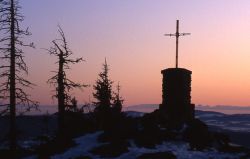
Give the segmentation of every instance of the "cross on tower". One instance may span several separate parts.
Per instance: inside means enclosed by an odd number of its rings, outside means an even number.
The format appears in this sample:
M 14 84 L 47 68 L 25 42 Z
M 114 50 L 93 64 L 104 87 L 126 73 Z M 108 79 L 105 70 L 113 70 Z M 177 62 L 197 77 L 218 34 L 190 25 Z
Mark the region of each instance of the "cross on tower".
M 166 36 L 175 36 L 176 38 L 176 68 L 178 68 L 178 45 L 179 41 L 178 43 L 179 37 L 180 36 L 190 35 L 192 33 L 179 33 L 179 20 L 177 20 L 176 23 L 176 33 L 174 34 L 163 34 Z

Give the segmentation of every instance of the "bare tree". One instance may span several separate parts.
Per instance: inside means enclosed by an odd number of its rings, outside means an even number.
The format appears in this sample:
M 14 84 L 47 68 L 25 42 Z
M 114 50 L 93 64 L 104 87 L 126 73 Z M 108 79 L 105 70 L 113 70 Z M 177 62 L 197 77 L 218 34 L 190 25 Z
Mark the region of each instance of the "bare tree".
M 59 134 L 63 134 L 64 132 L 64 123 L 65 109 L 70 102 L 71 102 L 71 98 L 70 91 L 75 88 L 82 88 L 87 86 L 87 85 L 76 83 L 69 79 L 66 75 L 66 70 L 70 69 L 70 64 L 75 64 L 80 62 L 84 60 L 81 58 L 72 59 L 69 57 L 73 54 L 71 50 L 69 49 L 68 44 L 66 40 L 65 35 L 63 31 L 59 25 L 58 27 L 58 31 L 60 35 L 60 38 L 52 41 L 53 45 L 48 51 L 50 54 L 56 56 L 59 60 L 55 63 L 58 64 L 58 70 L 53 72 L 57 73 L 47 81 L 47 82 L 55 87 L 56 94 L 52 96 L 58 99 L 58 124 Z
M 27 108 L 29 109 L 33 106 L 37 107 L 37 102 L 30 100 L 30 95 L 25 92 L 23 88 L 26 87 L 30 87 L 34 84 L 22 77 L 22 73 L 28 74 L 28 68 L 24 60 L 24 56 L 23 47 L 30 47 L 34 48 L 33 43 L 25 44 L 22 39 L 26 36 L 32 35 L 26 28 L 25 30 L 21 29 L 20 24 L 24 19 L 23 15 L 20 12 L 21 8 L 17 0 L 0 0 L 0 25 L 1 37 L 0 41 L 1 45 L 0 48 L 1 54 L 0 59 L 4 60 L 3 61 L 1 67 L 0 65 L 1 72 L 0 76 L 1 80 L 0 89 L 1 98 L 6 101 L 0 107 L 6 107 L 5 112 L 9 112 L 10 120 L 10 149 L 15 150 L 17 146 L 16 127 L 16 106 L 28 106 Z

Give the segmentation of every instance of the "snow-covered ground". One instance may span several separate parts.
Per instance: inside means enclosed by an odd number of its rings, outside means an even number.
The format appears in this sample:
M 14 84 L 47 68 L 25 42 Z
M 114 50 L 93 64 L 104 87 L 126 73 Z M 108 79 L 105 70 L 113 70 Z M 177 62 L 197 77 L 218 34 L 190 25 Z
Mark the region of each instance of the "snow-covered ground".
M 141 117 L 146 113 L 141 112 L 131 111 L 126 111 L 126 116 L 129 117 L 135 118 L 137 117 Z
M 128 149 L 129 151 L 114 159 L 130 159 L 135 158 L 143 154 L 148 153 L 167 152 L 171 152 L 179 159 L 206 159 L 213 158 L 217 159 L 223 158 L 227 158 L 231 159 L 236 158 L 240 158 L 241 154 L 236 154 L 222 153 L 212 149 L 205 151 L 190 151 L 189 145 L 184 142 L 165 142 L 161 145 L 157 145 L 155 149 L 144 148 L 140 148 L 135 145 L 131 140 Z M 229 115 L 221 113 L 215 112 L 207 112 L 198 110 L 196 113 L 196 117 L 200 119 L 213 128 L 213 126 L 226 130 L 233 132 L 240 133 L 250 133 L 250 115 L 245 114 Z M 91 153 L 90 150 L 106 143 L 98 143 L 97 140 L 98 136 L 103 132 L 95 132 L 97 133 L 88 134 L 75 139 L 74 140 L 77 145 L 69 149 L 61 154 L 57 154 L 50 157 L 53 159 L 73 159 L 77 157 L 84 156 L 88 156 L 94 159 L 102 158 Z M 30 130 L 32 126 L 32 134 L 28 133 L 29 137 L 36 134 L 44 133 L 47 126 L 50 128 L 53 127 L 53 131 L 51 128 L 50 132 L 53 132 L 55 128 L 54 127 L 56 120 L 55 116 L 49 116 L 48 121 L 48 125 L 46 123 L 46 118 L 42 117 L 43 116 L 34 117 L 34 120 L 30 120 L 31 116 L 27 117 L 23 116 L 25 117 L 20 117 L 20 124 L 25 125 L 25 129 L 22 134 L 27 134 L 26 130 Z M 128 109 L 127 116 L 134 117 L 139 117 L 143 115 L 143 112 L 137 112 L 132 109 Z M 2 123 L 6 122 L 4 118 L 0 121 L 0 129 L 4 131 L 1 127 L 6 128 Z M 37 155 L 24 158 L 27 159 L 36 159 Z M 154 109 L 154 106 L 149 106 L 147 111 Z M 26 139 L 26 145 L 31 145 Z M 21 145 L 25 146 L 25 144 Z M 243 139 L 246 140 L 247 138 Z
M 76 147 L 71 148 L 62 154 L 55 155 L 50 158 L 53 159 L 66 159 L 75 158 L 81 156 L 91 156 L 93 158 L 99 158 L 96 156 L 92 155 L 92 154 L 88 152 L 95 147 L 100 146 L 105 143 L 98 143 L 97 141 L 97 137 L 103 132 L 96 132 L 92 134 L 88 134 L 84 136 L 74 139 L 77 145 Z
M 235 132 L 239 132 L 250 133 L 250 115 L 248 114 L 237 114 L 229 115 L 216 112 L 202 111 L 196 111 L 196 117 L 198 118 L 210 126 L 216 126 L 223 129 Z
M 240 157 L 245 154 L 237 154 L 225 153 L 219 152 L 213 149 L 204 151 L 193 151 L 189 150 L 190 148 L 188 144 L 184 142 L 165 142 L 161 145 L 157 145 L 156 148 L 152 149 L 146 148 L 140 148 L 136 146 L 133 142 L 134 141 L 130 141 L 130 145 L 128 148 L 128 152 L 123 154 L 118 157 L 112 159 L 133 159 L 138 157 L 143 154 L 149 153 L 166 152 L 172 152 L 177 158 L 178 159 L 212 159 L 210 158 L 217 159 L 235 159 L 240 158 Z M 91 154 L 89 151 L 94 148 L 106 143 L 98 143 L 97 140 L 98 136 L 103 132 L 95 132 L 97 133 L 88 134 L 78 138 L 74 139 L 77 145 L 76 146 L 69 149 L 63 153 L 52 156 L 51 155 L 51 159 L 73 159 L 77 157 L 86 156 L 88 156 L 94 159 L 102 159 L 99 156 Z M 31 157 L 27 157 L 24 159 L 37 159 L 37 156 L 29 156 Z

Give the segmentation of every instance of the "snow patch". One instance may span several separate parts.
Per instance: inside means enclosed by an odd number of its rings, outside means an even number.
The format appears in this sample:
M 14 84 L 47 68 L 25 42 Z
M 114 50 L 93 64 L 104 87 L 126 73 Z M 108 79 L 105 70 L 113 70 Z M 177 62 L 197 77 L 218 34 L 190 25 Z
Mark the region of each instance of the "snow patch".
M 74 139 L 74 140 L 77 145 L 78 146 L 73 147 L 66 151 L 62 154 L 55 155 L 50 158 L 53 159 L 66 159 L 73 158 L 81 156 L 90 156 L 94 158 L 98 158 L 97 157 L 92 155 L 92 154 L 88 152 L 95 147 L 99 146 L 105 143 L 98 143 L 97 139 L 99 135 L 103 133 L 103 132 L 100 131 L 92 134 L 88 134 L 78 138 Z
M 196 115 L 196 117 L 201 118 L 209 118 L 218 117 L 222 117 L 226 115 L 223 114 L 216 114 L 218 113 L 214 114 L 216 113 L 210 113 L 212 114 L 208 113 L 206 114 L 202 114 Z
M 141 117 L 146 113 L 141 112 L 131 111 L 126 111 L 125 113 L 127 117 L 138 118 L 136 117 Z
M 171 152 L 179 159 L 192 159 L 196 158 L 203 159 L 208 159 L 212 158 L 215 159 L 219 159 L 223 158 L 232 159 L 239 158 L 239 157 L 244 154 L 235 154 L 225 153 L 219 152 L 215 150 L 199 151 L 191 151 L 189 150 L 190 148 L 188 144 L 189 143 L 181 142 L 164 142 L 163 144 L 159 145 L 157 145 L 155 149 L 141 148 L 140 148 L 133 146 L 129 148 L 129 152 L 126 154 L 121 155 L 119 158 L 115 158 L 118 159 L 126 159 L 131 157 L 134 158 L 135 156 L 137 157 L 143 154 L 148 153 L 167 152 L 165 151 Z

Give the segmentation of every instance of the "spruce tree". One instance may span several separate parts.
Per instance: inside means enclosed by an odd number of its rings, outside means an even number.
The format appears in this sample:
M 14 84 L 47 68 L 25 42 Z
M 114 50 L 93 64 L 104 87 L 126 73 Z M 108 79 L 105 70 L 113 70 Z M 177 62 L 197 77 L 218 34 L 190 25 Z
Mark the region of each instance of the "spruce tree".
M 120 95 L 120 85 L 118 82 L 117 88 L 117 92 L 114 93 L 112 90 L 112 86 L 113 82 L 109 77 L 109 68 L 106 59 L 105 60 L 105 64 L 104 62 L 102 70 L 99 74 L 99 76 L 94 87 L 94 91 L 93 95 L 96 100 L 94 103 L 95 107 L 95 110 L 94 110 L 97 123 L 100 129 L 107 130 L 112 130 L 119 122 L 121 115 L 120 113 L 122 108 L 123 100 Z
M 108 73 L 109 71 L 108 65 L 105 57 L 105 63 L 103 64 L 103 68 L 102 72 L 99 73 L 99 77 L 96 82 L 97 83 L 93 86 L 95 93 L 94 91 L 93 95 L 96 100 L 94 103 L 95 107 L 95 112 L 106 112 L 110 110 L 112 105 L 112 87 L 113 81 L 110 80 L 109 77 Z
M 122 109 L 122 105 L 124 101 L 120 95 L 121 85 L 120 87 L 119 81 L 116 88 L 117 90 L 115 91 L 118 91 L 114 93 L 113 104 L 113 109 L 115 113 L 120 113 Z

